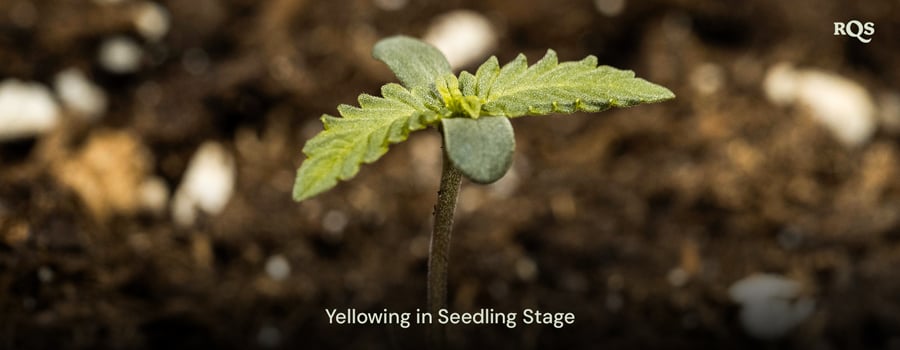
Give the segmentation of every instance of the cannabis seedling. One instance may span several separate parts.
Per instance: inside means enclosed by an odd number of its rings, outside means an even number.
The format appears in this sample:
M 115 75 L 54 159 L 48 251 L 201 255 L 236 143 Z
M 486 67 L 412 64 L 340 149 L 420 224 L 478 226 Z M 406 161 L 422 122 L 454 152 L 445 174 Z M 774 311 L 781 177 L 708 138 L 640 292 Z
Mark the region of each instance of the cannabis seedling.
M 515 145 L 513 130 L 508 118 L 559 113 L 598 112 L 614 107 L 624 107 L 672 99 L 675 95 L 666 88 L 635 77 L 633 72 L 597 65 L 597 57 L 589 56 L 581 61 L 558 63 L 556 54 L 552 49 L 530 68 L 523 54 L 501 68 L 496 57 L 492 57 L 479 67 L 474 75 L 465 71 L 455 76 L 445 58 L 436 48 L 413 38 L 398 36 L 378 41 L 373 50 L 373 56 L 388 65 L 403 84 L 388 83 L 381 88 L 382 97 L 363 94 L 358 97 L 359 107 L 341 105 L 337 108 L 342 118 L 322 115 L 324 130 L 306 143 L 302 152 L 308 157 L 299 168 L 293 192 L 294 200 L 301 201 L 334 187 L 338 181 L 353 178 L 362 163 L 372 163 L 388 151 L 388 146 L 406 140 L 410 132 L 432 126 L 439 127 L 443 136 L 443 167 L 429 255 L 427 293 L 428 309 L 434 314 L 446 305 L 446 286 L 450 233 L 462 174 L 476 183 L 491 183 L 502 177 L 510 167 Z

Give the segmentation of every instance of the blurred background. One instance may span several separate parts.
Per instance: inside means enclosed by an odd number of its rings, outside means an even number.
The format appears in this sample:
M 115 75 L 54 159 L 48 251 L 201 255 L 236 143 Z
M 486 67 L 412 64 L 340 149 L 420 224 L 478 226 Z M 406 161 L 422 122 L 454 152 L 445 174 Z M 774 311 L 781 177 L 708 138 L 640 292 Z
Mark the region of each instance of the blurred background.
M 589 55 L 672 89 L 678 97 L 671 102 L 597 113 L 515 119 L 517 153 L 512 170 L 495 185 L 463 184 L 452 245 L 449 302 L 454 311 L 518 312 L 525 308 L 576 313 L 576 323 L 565 327 L 484 325 L 450 327 L 450 342 L 453 347 L 566 348 L 900 349 L 900 85 L 900 2 L 877 1 L 501 0 L 270 0 L 3 0 L 0 4 L 0 349 L 301 348 L 409 348 L 422 342 L 422 327 L 328 325 L 325 308 L 411 312 L 424 306 L 427 249 L 440 170 L 440 134 L 423 130 L 331 191 L 298 205 L 290 197 L 304 142 L 321 129 L 319 117 L 396 78 L 369 54 L 378 39 L 398 33 L 423 38 L 446 51 L 455 69 L 471 71 L 492 54 L 505 63 L 523 51 L 533 62 L 551 47 L 566 61 Z M 835 35 L 834 21 L 855 34 L 871 21 L 874 34 Z

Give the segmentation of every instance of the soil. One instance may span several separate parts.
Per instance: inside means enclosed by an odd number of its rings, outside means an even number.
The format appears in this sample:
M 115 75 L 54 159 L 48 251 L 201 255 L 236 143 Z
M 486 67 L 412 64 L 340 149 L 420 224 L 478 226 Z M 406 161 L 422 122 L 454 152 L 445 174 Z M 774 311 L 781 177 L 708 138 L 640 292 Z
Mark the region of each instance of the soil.
M 900 158 L 896 131 L 884 126 L 861 147 L 845 147 L 802 108 L 779 107 L 768 102 L 761 88 L 765 69 L 782 60 L 835 73 L 857 81 L 874 94 L 898 90 L 900 53 L 900 5 L 893 1 L 759 1 L 753 2 L 627 1 L 620 16 L 603 16 L 590 1 L 410 1 L 399 10 L 384 10 L 367 0 L 235 0 L 159 1 L 171 13 L 171 30 L 159 43 L 140 38 L 130 20 L 136 2 L 100 5 L 90 1 L 8 0 L 0 3 L 0 77 L 51 83 L 56 73 L 72 66 L 83 70 L 109 94 L 109 111 L 96 123 L 67 116 L 63 125 L 39 137 L 0 144 L 0 349 L 255 349 L 386 349 L 419 347 L 424 327 L 329 325 L 325 309 L 411 312 L 424 307 L 428 239 L 440 168 L 440 135 L 434 130 L 420 132 L 328 193 L 298 204 L 291 200 L 291 189 L 303 142 L 321 129 L 318 117 L 395 78 L 368 54 L 377 39 L 394 34 L 422 35 L 434 17 L 461 7 L 485 14 L 500 35 L 496 56 L 506 62 L 522 51 L 534 60 L 551 47 L 566 61 L 590 55 L 672 89 L 679 97 L 674 101 L 596 114 L 515 119 L 517 153 L 512 171 L 497 184 L 483 186 L 464 182 L 452 245 L 449 294 L 453 312 L 519 312 L 525 308 L 575 313 L 576 322 L 559 329 L 543 325 L 449 327 L 451 348 L 726 349 L 898 349 L 900 343 Z M 219 215 L 201 215 L 193 226 L 175 226 L 171 214 L 147 212 L 134 203 L 140 178 L 158 175 L 173 193 L 194 151 L 207 139 L 223 143 L 236 157 L 237 181 L 234 195 Z M 752 273 L 776 273 L 800 282 L 816 304 L 814 314 L 781 339 L 763 342 L 746 334 L 727 288 Z M 104 38 L 122 34 L 139 42 L 147 54 L 136 74 L 111 74 L 98 65 L 95 54 Z M 875 22 L 873 43 L 832 35 L 832 22 L 852 19 Z M 721 84 L 715 90 L 698 89 L 691 75 L 711 63 Z M 283 281 L 268 276 L 265 267 L 274 255 L 287 260 L 291 273 Z

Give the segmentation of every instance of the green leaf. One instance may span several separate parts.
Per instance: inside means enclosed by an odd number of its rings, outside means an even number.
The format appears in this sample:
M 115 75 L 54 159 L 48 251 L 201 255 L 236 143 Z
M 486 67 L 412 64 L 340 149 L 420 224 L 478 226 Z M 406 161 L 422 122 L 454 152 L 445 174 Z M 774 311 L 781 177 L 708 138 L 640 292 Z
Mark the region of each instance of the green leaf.
M 342 105 L 337 108 L 343 119 L 323 114 L 324 130 L 308 141 L 302 150 L 307 157 L 298 171 L 293 191 L 293 198 L 297 201 L 301 201 L 334 187 L 339 180 L 348 180 L 357 174 L 361 163 L 372 163 L 386 153 L 389 145 L 401 142 L 407 139 L 409 132 L 421 129 L 434 124 L 440 119 L 440 115 L 426 106 L 427 101 L 424 90 L 418 89 L 409 90 L 397 84 L 388 84 L 382 87 L 382 98 L 364 94 L 359 96 L 360 107 Z
M 491 183 L 499 179 L 507 172 L 511 165 L 515 147 L 515 141 L 512 126 L 507 117 L 482 117 L 478 119 L 462 118 L 446 118 L 441 120 L 443 130 L 445 150 L 452 164 L 471 180 L 475 182 L 484 184 Z
M 520 54 L 516 59 L 500 68 L 495 57 L 488 60 L 476 71 L 474 93 L 483 100 L 482 115 L 504 115 L 508 117 L 516 117 L 526 115 L 543 115 L 555 113 L 570 113 L 578 111 L 597 112 L 613 107 L 627 107 L 643 103 L 657 102 L 674 98 L 674 94 L 666 88 L 635 77 L 634 72 L 606 66 L 597 66 L 597 57 L 589 56 L 581 61 L 558 63 L 557 56 L 553 50 L 548 50 L 545 56 L 529 68 L 525 56 Z
M 471 118 L 476 119 L 480 116 L 483 101 L 476 96 L 465 95 L 465 91 L 460 90 L 461 86 L 471 87 L 474 76 L 465 72 L 461 76 L 462 80 L 457 79 L 452 73 L 440 76 L 436 79 L 435 86 L 444 103 L 444 107 L 452 113 L 464 114 Z
M 396 36 L 380 40 L 373 48 L 373 57 L 388 65 L 405 87 L 410 89 L 418 87 L 431 87 L 434 83 L 436 78 L 452 72 L 450 65 L 443 54 L 436 48 L 424 42 L 405 36 Z
M 436 48 L 413 38 L 398 36 L 382 40 L 373 48 L 373 56 L 387 64 L 405 86 L 390 83 L 382 87 L 382 98 L 364 94 L 359 97 L 359 107 L 344 105 L 338 107 L 341 118 L 323 115 L 324 130 L 306 143 L 303 150 L 307 158 L 298 170 L 293 196 L 298 202 L 332 188 L 341 180 L 352 178 L 359 170 L 360 164 L 373 162 L 386 153 L 389 145 L 406 140 L 409 133 L 442 122 L 445 149 L 452 164 L 474 182 L 489 183 L 502 177 L 511 165 L 515 142 L 509 117 L 582 111 L 595 112 L 614 107 L 624 107 L 674 98 L 674 94 L 666 88 L 635 77 L 633 72 L 597 65 L 597 58 L 591 55 L 581 61 L 558 63 L 555 51 L 549 50 L 543 58 L 529 67 L 523 54 L 501 68 L 495 56 L 488 60 L 473 74 L 462 72 L 458 77 L 453 75 L 446 59 Z

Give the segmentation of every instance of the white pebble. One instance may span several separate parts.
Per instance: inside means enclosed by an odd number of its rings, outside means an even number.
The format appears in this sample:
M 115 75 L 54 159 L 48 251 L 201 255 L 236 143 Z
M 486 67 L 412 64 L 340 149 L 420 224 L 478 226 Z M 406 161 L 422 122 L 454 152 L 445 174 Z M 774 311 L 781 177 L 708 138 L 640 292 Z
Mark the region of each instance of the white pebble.
M 487 54 L 493 50 L 497 41 L 497 36 L 489 20 L 481 14 L 466 10 L 455 10 L 439 17 L 434 20 L 424 36 L 424 40 L 438 48 L 447 58 L 452 68 L 457 69 L 483 60 Z
M 138 32 L 145 38 L 151 41 L 157 41 L 162 38 L 169 32 L 170 22 L 169 14 L 165 7 L 157 3 L 149 1 L 145 1 L 138 4 L 135 8 L 133 22 Z
M 2 141 L 34 136 L 48 132 L 59 122 L 59 109 L 50 91 L 43 84 L 23 82 L 13 79 L 8 79 L 0 83 L 0 141 Z
M 814 116 L 831 130 L 839 140 L 850 146 L 860 145 L 868 140 L 874 132 L 876 127 L 874 102 L 868 91 L 859 84 L 848 79 L 828 73 L 816 71 L 809 71 L 804 74 L 803 84 L 798 94 L 799 100 L 808 105 L 812 110 Z
M 99 87 L 89 80 L 82 71 L 76 68 L 69 68 L 57 74 L 54 83 L 55 90 L 62 101 L 65 107 L 79 115 L 83 116 L 89 120 L 93 120 L 100 116 L 106 111 L 107 105 L 107 98 L 105 92 Z
M 37 272 L 38 278 L 42 283 L 48 283 L 52 282 L 55 277 L 55 273 L 54 272 L 51 268 L 44 266 L 43 266 L 39 268 Z
M 324 216 L 322 220 L 322 225 L 325 230 L 329 233 L 337 235 L 343 232 L 347 225 L 349 221 L 348 216 L 344 212 L 336 210 L 329 210 Z
M 173 216 L 178 224 L 185 226 L 193 224 L 195 216 L 195 209 L 198 208 L 208 214 L 215 215 L 222 211 L 232 195 L 234 189 L 236 173 L 234 158 L 226 148 L 217 142 L 209 141 L 201 145 L 190 161 L 181 184 L 176 192 L 173 204 Z
M 766 75 L 764 86 L 767 95 L 775 104 L 786 105 L 797 103 L 809 109 L 812 116 L 823 125 L 842 143 L 850 147 L 857 146 L 867 142 L 876 130 L 876 108 L 872 97 L 866 89 L 858 83 L 832 73 L 816 70 L 798 70 L 783 62 L 772 67 Z
M 268 276 L 272 279 L 276 281 L 282 281 L 286 279 L 290 276 L 291 272 L 291 267 L 288 261 L 284 256 L 280 255 L 273 255 L 268 258 L 265 265 L 265 271 Z
M 190 226 L 196 221 L 196 210 L 193 199 L 188 196 L 184 191 L 177 191 L 174 196 L 171 209 L 173 220 L 178 224 L 182 226 Z
M 158 177 L 150 177 L 142 182 L 139 189 L 139 196 L 141 205 L 144 209 L 157 214 L 162 213 L 168 205 L 169 197 L 169 190 L 164 180 Z
M 690 75 L 690 81 L 695 90 L 701 94 L 706 95 L 712 94 L 720 90 L 724 84 L 724 70 L 718 65 L 711 63 L 704 63 L 693 69 Z
M 763 86 L 764 92 L 771 102 L 783 106 L 792 104 L 795 100 L 799 84 L 799 77 L 797 73 L 791 65 L 787 63 L 780 63 L 771 67 L 767 72 L 764 79 Z
M 749 335 L 764 340 L 773 340 L 781 337 L 811 316 L 814 310 L 814 301 L 810 298 L 801 296 L 802 287 L 800 283 L 778 275 L 768 274 L 754 274 L 734 283 L 729 290 L 729 294 L 732 300 L 742 305 L 739 318 L 744 329 Z
M 617 16 L 622 13 L 624 9 L 626 4 L 626 0 L 594 0 L 594 5 L 597 11 L 604 15 L 609 17 L 613 17 Z
M 99 51 L 99 60 L 103 68 L 111 72 L 120 74 L 136 72 L 140 66 L 143 53 L 141 47 L 131 39 L 123 36 L 117 36 L 108 39 L 103 42 Z

